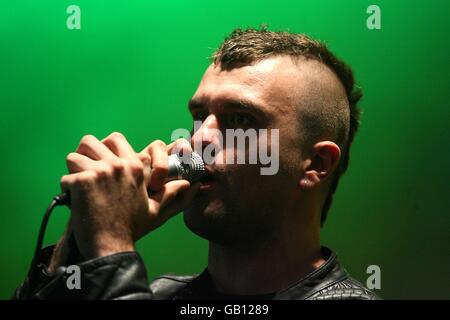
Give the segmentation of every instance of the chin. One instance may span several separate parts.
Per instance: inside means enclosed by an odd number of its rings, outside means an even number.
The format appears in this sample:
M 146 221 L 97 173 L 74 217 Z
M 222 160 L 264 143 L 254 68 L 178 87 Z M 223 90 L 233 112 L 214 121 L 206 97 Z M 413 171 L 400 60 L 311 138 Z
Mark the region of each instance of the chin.
M 237 245 L 241 246 L 244 243 L 249 243 L 263 241 L 273 233 L 276 224 L 273 220 L 261 219 L 263 216 L 260 212 L 252 208 L 239 209 L 235 207 L 229 208 L 225 204 L 222 199 L 212 199 L 210 198 L 196 197 L 189 207 L 184 210 L 184 222 L 188 229 L 198 236 L 211 242 L 223 245 Z M 257 215 L 248 214 L 252 212 L 258 212 Z
M 224 210 L 220 203 L 209 202 L 207 205 L 201 206 L 196 203 L 185 209 L 184 214 L 184 223 L 191 232 L 204 239 L 215 242 L 222 243 L 228 242 L 226 229 L 224 221 L 226 215 Z
M 196 201 L 184 210 L 184 220 L 187 227 L 191 229 L 192 228 L 196 229 L 196 225 L 207 225 L 211 223 L 210 220 L 220 219 L 221 216 L 223 216 L 223 210 L 220 210 L 220 206 L 216 203 L 211 202 L 204 203 Z

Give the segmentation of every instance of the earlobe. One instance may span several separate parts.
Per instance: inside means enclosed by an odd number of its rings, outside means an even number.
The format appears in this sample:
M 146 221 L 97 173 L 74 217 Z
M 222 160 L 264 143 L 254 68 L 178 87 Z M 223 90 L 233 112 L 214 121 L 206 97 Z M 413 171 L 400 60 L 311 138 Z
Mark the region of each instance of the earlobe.
M 305 191 L 307 191 L 313 189 L 317 184 L 320 180 L 317 175 L 317 172 L 313 170 L 311 170 L 306 172 L 303 178 L 299 181 L 299 187 Z
M 305 178 L 304 178 L 300 180 L 299 185 L 302 190 L 306 191 L 311 189 L 312 188 L 312 184 L 311 181 Z
M 333 172 L 340 158 L 340 149 L 334 142 L 328 141 L 323 141 L 318 143 L 314 146 L 315 154 L 313 158 L 309 162 L 305 169 L 305 173 L 299 182 L 300 189 L 306 190 L 310 190 L 317 186 L 323 180 Z

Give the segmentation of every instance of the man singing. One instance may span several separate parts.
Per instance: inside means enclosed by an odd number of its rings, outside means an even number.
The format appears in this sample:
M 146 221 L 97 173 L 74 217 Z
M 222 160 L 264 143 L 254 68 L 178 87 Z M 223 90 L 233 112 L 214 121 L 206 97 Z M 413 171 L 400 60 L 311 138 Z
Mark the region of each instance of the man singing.
M 156 140 L 138 154 L 122 135 L 115 132 L 102 140 L 90 135 L 83 137 L 77 149 L 67 156 L 68 174 L 61 178 L 61 189 L 71 194 L 71 216 L 66 232 L 57 245 L 41 250 L 36 268 L 38 276 L 32 283 L 29 278 L 16 290 L 15 299 L 343 299 L 377 299 L 375 295 L 351 277 L 339 264 L 334 252 L 320 244 L 320 230 L 325 221 L 340 178 L 348 167 L 350 147 L 359 125 L 359 112 L 357 103 L 362 94 L 355 88 L 353 72 L 322 43 L 303 35 L 281 32 L 273 32 L 263 29 L 234 30 L 214 54 L 213 58 L 188 106 L 194 120 L 202 122 L 192 133 L 190 141 L 181 139 L 168 145 Z M 208 265 L 201 274 L 189 276 L 161 276 L 148 285 L 145 266 L 135 248 L 136 241 L 154 230 L 180 211 L 184 211 L 184 223 L 193 232 L 209 241 Z M 226 161 L 241 153 L 250 156 L 252 150 L 239 148 L 222 140 L 228 130 L 267 129 L 255 138 L 270 151 L 278 150 L 277 173 L 261 174 L 262 164 L 241 163 Z M 168 170 L 168 157 L 176 148 L 188 153 L 195 146 L 201 146 L 199 152 L 212 145 L 216 146 L 215 161 L 206 165 L 206 171 L 200 183 L 191 183 L 185 180 L 166 181 Z M 68 290 L 66 267 L 77 264 L 81 271 L 81 290 Z M 279 140 L 271 139 L 272 130 L 278 130 Z

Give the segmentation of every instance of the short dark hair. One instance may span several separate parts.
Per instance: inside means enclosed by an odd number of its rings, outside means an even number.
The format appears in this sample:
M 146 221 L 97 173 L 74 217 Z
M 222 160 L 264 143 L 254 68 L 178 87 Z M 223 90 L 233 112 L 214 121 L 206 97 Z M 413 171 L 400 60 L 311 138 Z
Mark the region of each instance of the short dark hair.
M 286 32 L 279 32 L 269 31 L 265 25 L 258 29 L 249 28 L 245 29 L 238 28 L 231 32 L 224 40 L 217 51 L 213 54 L 212 59 L 215 65 L 220 65 L 221 69 L 228 70 L 244 66 L 278 55 L 288 55 L 294 57 L 303 57 L 321 62 L 332 70 L 341 82 L 345 90 L 348 101 L 350 118 L 346 140 L 342 144 L 342 155 L 338 166 L 332 178 L 332 182 L 322 209 L 321 220 L 321 225 L 323 226 L 332 202 L 333 196 L 337 188 L 340 177 L 345 173 L 348 167 L 350 154 L 350 147 L 360 124 L 360 110 L 357 105 L 358 102 L 362 96 L 362 92 L 360 88 L 356 87 L 353 73 L 350 67 L 332 53 L 323 42 L 315 40 L 303 34 L 297 34 Z M 317 124 L 310 126 L 317 127 Z M 312 121 L 309 117 L 308 121 Z

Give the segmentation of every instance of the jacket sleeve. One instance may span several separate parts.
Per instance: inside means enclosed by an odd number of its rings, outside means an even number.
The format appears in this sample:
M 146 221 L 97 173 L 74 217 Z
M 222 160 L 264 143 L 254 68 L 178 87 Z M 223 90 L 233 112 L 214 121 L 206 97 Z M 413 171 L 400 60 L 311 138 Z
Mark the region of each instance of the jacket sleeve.
M 54 273 L 50 274 L 47 271 L 47 265 L 53 251 L 54 247 L 48 247 L 41 250 L 35 267 L 29 273 L 26 279 L 17 289 L 13 297 L 13 299 L 107 299 L 122 299 L 126 300 L 131 299 L 152 299 L 153 296 L 149 288 L 145 266 L 141 258 L 137 252 L 126 252 L 98 258 L 83 262 L 73 266 L 59 267 Z

